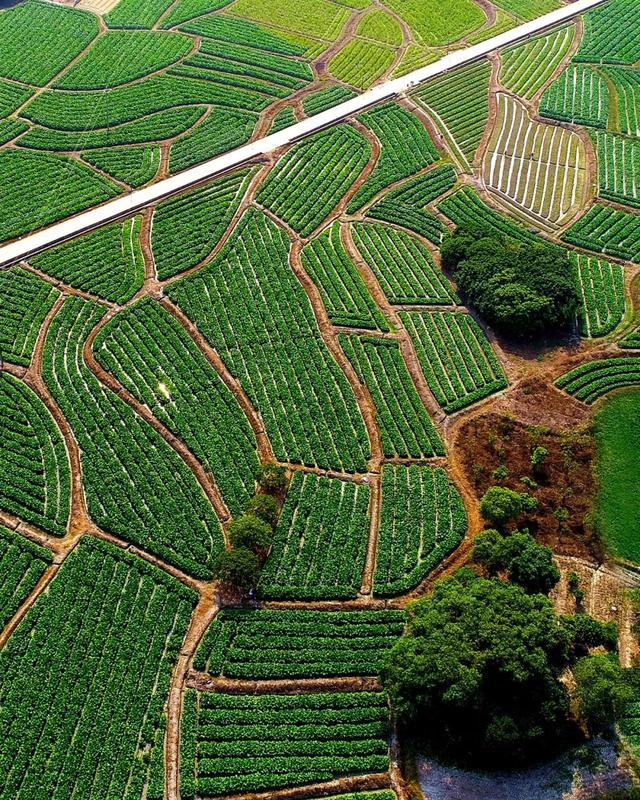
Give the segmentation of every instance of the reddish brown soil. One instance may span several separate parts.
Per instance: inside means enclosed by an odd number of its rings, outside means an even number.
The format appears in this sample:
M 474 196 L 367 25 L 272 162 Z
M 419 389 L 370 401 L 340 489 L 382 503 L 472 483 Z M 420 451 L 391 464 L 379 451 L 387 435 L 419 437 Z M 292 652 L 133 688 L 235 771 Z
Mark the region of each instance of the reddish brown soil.
M 461 462 L 469 483 L 479 498 L 490 486 L 498 484 L 519 491 L 527 491 L 538 499 L 538 509 L 517 521 L 520 527 L 527 527 L 539 541 L 550 546 L 556 554 L 579 557 L 591 562 L 601 562 L 603 555 L 601 545 L 588 520 L 595 488 L 592 466 L 595 454 L 594 441 L 587 428 L 562 431 L 528 425 L 507 416 L 489 413 L 471 418 L 459 431 L 456 444 Z M 531 463 L 532 451 L 540 445 L 549 451 L 540 468 L 534 469 Z M 506 467 L 507 476 L 502 478 L 494 476 L 494 469 Z M 525 476 L 537 483 L 537 488 L 529 488 L 521 481 Z M 566 519 L 559 519 L 556 513 L 559 509 L 566 515 Z

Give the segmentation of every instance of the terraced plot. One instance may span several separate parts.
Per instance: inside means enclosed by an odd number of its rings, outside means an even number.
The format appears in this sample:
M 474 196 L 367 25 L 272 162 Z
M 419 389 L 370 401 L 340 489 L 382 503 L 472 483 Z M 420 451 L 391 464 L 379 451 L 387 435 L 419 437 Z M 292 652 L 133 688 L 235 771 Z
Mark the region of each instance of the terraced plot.
M 80 446 L 85 490 L 89 513 L 101 527 L 158 555 L 168 562 L 197 576 L 211 576 L 212 562 L 223 545 L 220 525 L 202 487 L 187 465 L 165 440 L 119 397 L 102 385 L 88 367 L 83 357 L 83 349 L 90 333 L 104 316 L 104 308 L 76 297 L 67 299 L 53 321 L 46 340 L 43 369 L 47 386 L 66 417 Z
M 0 691 L 4 700 L 0 731 L 5 757 L 0 760 L 0 797 L 4 800 L 31 800 L 38 795 L 61 799 L 75 795 L 90 798 L 116 796 L 125 800 L 134 800 L 145 794 L 151 800 L 161 800 L 165 786 L 162 760 L 166 697 L 172 665 L 176 661 L 195 601 L 195 594 L 156 568 L 110 544 L 87 538 L 80 543 L 62 566 L 45 594 L 41 595 L 0 652 Z M 142 746 L 148 755 L 143 761 L 138 755 Z
M 53 557 L 50 551 L 37 545 L 16 533 L 0 525 L 0 631 L 4 629 L 6 625 L 35 588 L 52 561 Z
M 29 366 L 38 335 L 46 317 L 51 310 L 59 294 L 58 290 L 35 275 L 23 269 L 16 267 L 0 272 L 0 355 L 4 360 L 19 366 Z
M 435 398 L 447 413 L 453 413 L 506 387 L 507 383 L 503 370 L 489 342 L 475 320 L 468 314 L 452 312 L 401 312 L 400 317 L 412 338 L 422 370 Z
M 579 48 L 574 60 L 579 61 L 598 63 L 604 62 L 611 63 L 634 64 L 640 59 L 640 12 L 634 0 L 616 0 L 591 11 L 584 16 L 585 32 Z
M 341 239 L 341 225 L 336 221 L 331 228 L 314 239 L 301 253 L 302 264 L 318 287 L 330 319 L 334 325 L 387 331 L 389 326 L 370 294 L 362 278 L 346 251 Z
M 603 336 L 615 329 L 624 317 L 625 309 L 624 273 L 621 265 L 589 257 L 583 254 L 571 253 L 571 260 L 574 266 L 578 291 L 583 303 L 583 307 L 580 314 L 580 324 L 582 335 L 589 337 Z
M 617 202 L 636 207 L 640 207 L 640 140 L 620 136 L 602 131 L 593 131 L 593 137 L 597 148 L 598 162 L 598 193 L 600 197 Z
M 623 387 L 632 386 L 640 384 L 640 358 L 634 357 L 625 357 L 593 360 L 579 366 L 559 378 L 556 382 L 557 386 L 583 402 L 591 404 L 609 392 Z
M 640 70 L 608 66 L 601 68 L 603 75 L 611 81 L 615 87 L 616 111 L 618 120 L 617 124 L 619 131 L 623 134 L 634 137 L 640 137 Z
M 96 150 L 83 153 L 82 157 L 84 161 L 112 177 L 127 184 L 133 188 L 137 188 L 152 180 L 157 174 L 160 163 L 160 148 L 155 146 L 143 147 L 110 148 L 105 150 Z
M 489 113 L 488 96 L 491 67 L 488 61 L 484 60 L 456 70 L 427 84 L 415 92 L 415 99 L 435 120 L 450 138 L 463 164 L 468 168 L 483 135 Z
M 587 159 L 584 144 L 578 135 L 559 126 L 544 125 L 531 120 L 525 107 L 509 95 L 501 93 L 497 94 L 498 114 L 484 162 L 484 177 L 487 185 L 522 210 L 550 224 L 560 224 L 575 213 L 585 202 L 588 189 Z
M 145 270 L 140 243 L 140 218 L 135 218 L 122 223 L 116 223 L 49 250 L 31 259 L 31 265 L 46 274 L 76 289 L 85 291 L 112 302 L 123 303 L 130 299 L 143 285 Z
M 549 118 L 606 129 L 609 116 L 609 91 L 605 78 L 589 65 L 571 64 L 546 91 L 540 101 L 540 114 Z
M 414 588 L 448 555 L 460 544 L 467 530 L 467 517 L 462 499 L 443 469 L 423 466 L 401 466 L 385 465 L 383 470 L 382 499 L 378 554 L 374 579 L 374 591 L 375 595 L 392 596 L 404 593 Z
M 387 772 L 388 766 L 387 722 L 388 712 L 386 697 L 381 693 L 323 693 L 312 695 L 272 695 L 242 696 L 219 693 L 196 693 L 190 690 L 185 699 L 185 719 L 183 723 L 183 753 L 188 755 L 181 764 L 182 797 L 191 800 L 195 796 L 209 796 L 263 791 L 329 781 L 341 776 Z
M 365 216 L 407 228 L 436 244 L 440 244 L 446 232 L 446 226 L 432 213 L 424 208 L 454 186 L 457 179 L 456 173 L 450 165 L 444 165 L 433 169 L 424 175 L 411 179 L 385 194 L 382 198 L 367 210 Z
M 596 204 L 564 234 L 563 239 L 572 244 L 619 258 L 640 263 L 640 215 L 627 212 L 607 206 Z
M 215 259 L 198 272 L 173 284 L 166 293 L 185 312 L 220 355 L 234 376 L 238 379 L 261 416 L 277 457 L 282 461 L 349 471 L 364 470 L 370 447 L 352 389 L 322 339 L 309 300 L 290 267 L 288 238 L 272 221 L 256 210 L 249 210 L 240 220 L 227 244 Z
M 353 225 L 353 235 L 354 241 L 363 259 L 372 270 L 388 300 L 393 304 L 452 305 L 459 301 L 449 282 L 435 264 L 428 250 L 416 239 L 406 232 L 378 223 L 366 223 Z
M 164 280 L 195 266 L 209 255 L 219 241 L 237 210 L 245 193 L 252 173 L 246 170 L 234 172 L 230 177 L 223 177 L 204 186 L 158 204 L 154 212 L 151 241 L 158 278 Z
M 525 44 L 506 49 L 502 54 L 500 81 L 505 88 L 524 98 L 530 99 L 540 90 L 553 75 L 567 53 L 575 35 L 575 26 L 569 25 L 547 35 L 534 38 Z
M 371 200 L 380 191 L 391 184 L 407 177 L 430 165 L 440 157 L 438 151 L 421 121 L 397 104 L 385 104 L 359 116 L 359 120 L 373 131 L 381 144 L 381 154 L 371 175 L 350 202 L 347 211 L 352 214 Z
M 22 520 L 57 536 L 63 536 L 66 532 L 70 509 L 70 466 L 62 436 L 50 413 L 36 394 L 22 382 L 7 373 L 0 381 L 0 433 L 3 443 L 0 459 L 0 509 Z
M 405 616 L 402 610 L 333 612 L 317 611 L 225 610 L 219 613 L 208 629 L 194 659 L 194 668 L 211 674 L 251 680 L 324 677 L 358 675 L 377 675 L 390 648 L 403 631 Z
M 380 433 L 384 455 L 388 457 L 421 458 L 445 455 L 444 447 L 417 391 L 402 355 L 397 341 L 375 337 L 342 335 L 340 339 L 343 349 L 370 393 L 376 408 L 376 420 Z
M 258 467 L 255 436 L 233 394 L 216 371 L 209 363 L 178 321 L 153 300 L 145 299 L 114 317 L 95 339 L 94 353 L 101 365 L 115 375 L 119 382 L 176 435 L 181 438 L 215 480 L 232 514 L 238 514 L 254 491 L 254 475 Z
M 339 125 L 294 146 L 270 173 L 257 195 L 257 201 L 278 216 L 302 236 L 308 236 L 319 226 L 349 189 L 362 171 L 371 155 L 370 144 L 361 133 L 347 125 Z M 290 187 L 295 184 L 300 184 L 300 191 L 292 192 Z
M 261 577 L 259 591 L 262 597 L 273 599 L 307 600 L 355 598 L 360 590 L 369 533 L 369 487 L 365 484 L 359 484 L 297 472 L 293 477 L 285 505 L 278 524 L 272 548 Z

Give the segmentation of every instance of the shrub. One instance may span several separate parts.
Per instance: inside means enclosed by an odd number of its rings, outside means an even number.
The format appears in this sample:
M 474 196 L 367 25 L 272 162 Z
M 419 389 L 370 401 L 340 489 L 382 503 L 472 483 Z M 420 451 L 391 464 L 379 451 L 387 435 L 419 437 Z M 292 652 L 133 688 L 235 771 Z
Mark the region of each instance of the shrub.
M 257 584 L 260 573 L 260 559 L 251 551 L 241 546 L 228 551 L 224 551 L 218 556 L 214 568 L 214 576 L 228 586 L 245 591 L 252 588 Z
M 482 516 L 487 520 L 501 527 L 521 514 L 526 511 L 533 511 L 537 506 L 537 500 L 527 493 L 519 493 L 505 487 L 493 486 L 486 491 L 482 499 L 480 508 Z
M 259 468 L 256 474 L 256 480 L 264 492 L 276 494 L 285 490 L 288 484 L 285 468 L 275 463 L 267 463 Z
M 245 513 L 257 517 L 267 523 L 273 528 L 275 528 L 279 514 L 279 507 L 276 499 L 271 495 L 263 493 L 258 493 L 248 500 L 245 506 Z
M 267 522 L 255 515 L 251 514 L 244 514 L 232 522 L 229 527 L 228 534 L 230 542 L 234 548 L 244 548 L 251 551 L 257 555 L 264 556 L 271 543 L 273 534 L 273 529 Z

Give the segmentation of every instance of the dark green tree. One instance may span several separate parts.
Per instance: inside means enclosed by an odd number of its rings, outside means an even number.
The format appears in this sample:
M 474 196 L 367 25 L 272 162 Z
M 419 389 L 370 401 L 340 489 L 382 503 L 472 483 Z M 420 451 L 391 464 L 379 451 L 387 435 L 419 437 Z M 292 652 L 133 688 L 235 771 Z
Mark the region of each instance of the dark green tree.
M 500 486 L 491 486 L 482 497 L 480 509 L 483 517 L 497 526 L 502 527 L 526 511 L 533 511 L 537 506 L 537 500 L 527 493 L 520 493 L 508 488 Z
M 484 568 L 489 575 L 493 576 L 504 572 L 507 578 L 520 586 L 530 593 L 548 594 L 560 579 L 560 573 L 554 562 L 552 549 L 539 543 L 526 531 L 515 531 L 506 536 L 495 530 L 487 530 L 478 535 L 474 543 L 473 560 Z
M 260 576 L 260 560 L 252 551 L 241 547 L 236 547 L 230 550 L 225 550 L 218 556 L 214 568 L 214 576 L 223 583 L 233 588 L 244 592 L 256 586 Z
M 573 650 L 571 630 L 561 624 L 550 600 L 541 594 L 529 594 L 512 582 L 478 576 L 472 569 L 465 568 L 436 584 L 433 594 L 409 604 L 407 630 L 391 651 L 381 676 L 397 716 L 436 752 L 469 763 L 511 768 L 554 750 L 563 742 L 569 716 L 569 692 L 558 678 L 571 663 Z
M 245 548 L 260 556 L 265 556 L 271 544 L 273 533 L 273 528 L 267 522 L 252 514 L 244 514 L 233 521 L 230 525 L 228 531 L 229 540 L 234 548 Z
M 609 654 L 597 654 L 582 658 L 575 666 L 573 672 L 576 683 L 576 696 L 579 714 L 591 734 L 595 735 L 607 732 L 621 714 L 625 706 L 637 698 L 640 682 L 637 670 L 626 670 L 621 667 L 617 658 Z
M 579 303 L 567 254 L 560 248 L 541 243 L 525 243 L 488 232 L 460 228 L 442 244 L 441 252 L 443 267 L 453 272 L 460 291 L 470 305 L 474 306 L 487 321 L 497 329 L 510 336 L 527 338 L 559 331 L 574 319 Z
M 274 529 L 278 520 L 279 510 L 278 502 L 275 497 L 269 494 L 262 493 L 258 493 L 248 500 L 245 506 L 245 513 L 251 515 L 258 517 L 267 523 Z
M 256 479 L 263 491 L 274 494 L 279 494 L 284 492 L 288 484 L 286 469 L 282 466 L 275 463 L 268 463 L 261 466 L 256 473 Z

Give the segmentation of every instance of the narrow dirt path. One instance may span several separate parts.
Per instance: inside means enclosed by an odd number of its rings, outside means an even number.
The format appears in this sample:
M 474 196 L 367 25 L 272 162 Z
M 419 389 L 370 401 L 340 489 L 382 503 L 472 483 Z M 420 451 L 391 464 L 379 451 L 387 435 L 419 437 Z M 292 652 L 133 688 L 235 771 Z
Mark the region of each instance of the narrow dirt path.
M 232 679 L 221 676 L 212 676 L 206 673 L 190 670 L 186 678 L 186 685 L 199 691 L 218 692 L 237 694 L 268 694 L 272 693 L 287 694 L 311 694 L 319 692 L 334 692 L 381 691 L 381 684 L 379 678 L 375 676 L 363 676 L 309 679 L 305 678 L 295 679 L 269 680 L 250 680 Z
M 182 459 L 193 473 L 210 502 L 223 525 L 229 521 L 230 514 L 212 474 L 207 472 L 191 451 L 181 439 L 174 434 L 143 404 L 126 389 L 120 383 L 113 375 L 102 368 L 95 358 L 93 351 L 93 344 L 97 335 L 113 317 L 113 313 L 109 312 L 102 318 L 92 330 L 84 344 L 83 355 L 85 363 L 100 383 L 117 395 L 125 402 L 146 422 L 151 426 Z
M 182 645 L 180 653 L 173 671 L 167 704 L 167 729 L 165 739 L 165 800 L 180 800 L 180 746 L 182 702 L 189 666 L 203 635 L 219 609 L 218 598 L 212 584 L 202 588 L 199 601 L 194 611 L 188 631 Z

